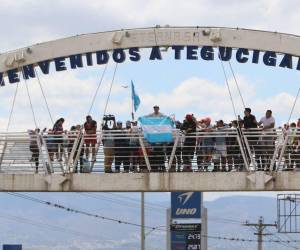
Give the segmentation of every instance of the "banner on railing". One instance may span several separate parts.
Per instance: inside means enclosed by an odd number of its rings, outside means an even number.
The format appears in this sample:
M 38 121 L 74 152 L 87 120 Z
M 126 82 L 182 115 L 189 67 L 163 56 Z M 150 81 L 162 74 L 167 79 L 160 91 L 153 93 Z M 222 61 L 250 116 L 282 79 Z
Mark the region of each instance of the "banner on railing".
M 173 136 L 172 132 L 173 126 L 173 121 L 168 117 L 156 117 L 144 116 L 139 118 L 139 122 L 140 122 L 145 139 L 150 143 L 168 143 L 173 142 Z

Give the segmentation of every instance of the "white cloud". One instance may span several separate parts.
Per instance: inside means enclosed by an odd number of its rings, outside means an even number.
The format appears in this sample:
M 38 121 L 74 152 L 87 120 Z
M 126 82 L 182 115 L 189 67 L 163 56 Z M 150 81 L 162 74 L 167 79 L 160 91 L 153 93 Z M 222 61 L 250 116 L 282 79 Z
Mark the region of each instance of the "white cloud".
M 14 1 L 0 0 L 1 12 L 0 22 L 8 25 L 2 25 L 2 33 L 7 35 L 0 42 L 0 48 L 3 51 L 57 38 L 91 32 L 96 32 L 123 28 L 144 27 L 169 24 L 169 25 L 184 26 L 190 25 L 197 26 L 222 26 L 260 29 L 299 34 L 300 21 L 298 1 L 294 0 L 282 1 L 276 0 L 243 1 L 231 0 L 227 1 L 211 0 L 192 0 L 188 2 L 177 0 L 167 0 L 163 1 L 155 0 L 146 1 L 130 0 L 100 1 L 95 0 L 79 1 L 66 1 L 54 0 L 50 2 L 29 0 L 23 1 Z
M 191 112 L 198 118 L 209 116 L 214 120 L 223 119 L 228 122 L 235 118 L 227 87 L 225 83 L 216 83 L 203 78 L 192 77 L 183 81 L 167 92 L 145 92 L 140 88 L 141 106 L 137 114 L 139 116 L 150 113 L 154 104 L 160 105 L 161 111 L 169 115 L 175 113 L 177 120 L 182 120 L 185 114 Z M 41 81 L 54 120 L 60 117 L 66 118 L 65 127 L 67 130 L 71 125 L 83 123 L 100 78 L 94 74 L 84 79 L 81 76 L 77 71 L 65 71 L 67 72 L 53 74 L 50 76 L 41 76 Z M 256 85 L 249 82 L 245 76 L 237 75 L 237 81 L 246 104 L 246 106 L 250 106 L 258 119 L 263 116 L 266 109 L 272 109 L 278 126 L 287 121 L 288 116 L 295 98 L 293 95 L 283 92 L 267 98 L 261 98 L 257 93 Z M 113 85 L 110 99 L 108 103 L 106 114 L 115 114 L 117 119 L 126 120 L 130 119 L 131 109 L 130 88 L 123 88 L 121 80 L 117 80 Z M 34 127 L 32 114 L 24 82 L 20 83 L 11 125 L 11 130 L 24 130 Z M 40 88 L 36 79 L 27 81 L 39 128 L 51 127 L 51 123 Z M 92 111 L 91 113 L 95 119 L 99 121 L 103 114 L 106 101 L 109 89 L 111 83 L 111 79 L 105 78 L 101 86 Z M 1 113 L 0 120 L 1 131 L 6 129 L 8 114 L 10 108 L 15 87 L 9 86 L 1 89 L 0 96 L 0 105 L 7 110 Z M 243 115 L 243 106 L 235 83 L 233 79 L 229 79 L 229 84 L 237 114 Z M 300 104 L 296 104 L 296 110 L 300 108 Z
M 96 74 L 91 74 L 83 79 L 79 71 L 64 71 L 66 72 L 47 75 L 40 75 L 40 81 L 44 91 L 54 121 L 62 116 L 66 119 L 65 128 L 69 128 L 72 124 L 82 124 L 92 103 L 92 100 L 101 77 Z M 21 81 L 19 85 L 11 124 L 10 131 L 20 130 L 24 130 L 35 127 L 33 117 L 27 92 L 25 82 Z M 27 84 L 38 126 L 42 128 L 47 127 L 52 127 L 50 117 L 39 85 L 36 78 L 27 81 Z M 3 108 L 0 114 L 0 127 L 2 131 L 6 130 L 6 127 L 16 87 L 16 84 L 1 88 L 0 95 L 0 104 Z M 108 78 L 104 78 L 100 88 L 91 113 L 98 120 L 103 113 L 106 100 L 112 79 Z M 112 88 L 111 97 L 126 95 L 127 99 L 119 103 L 118 101 L 108 104 L 108 112 L 111 107 L 117 112 L 125 112 L 126 108 L 126 102 L 131 103 L 128 99 L 128 89 L 124 89 L 121 83 L 115 80 Z M 131 105 L 127 105 L 129 111 Z
M 159 104 L 163 112 L 167 114 L 175 113 L 178 120 L 179 119 L 183 119 L 184 114 L 191 112 L 198 118 L 209 116 L 213 118 L 213 120 L 223 119 L 228 122 L 234 119 L 234 113 L 228 90 L 225 83 L 219 84 L 208 80 L 195 77 L 192 77 L 182 82 L 172 90 L 167 93 L 163 92 L 154 95 L 150 93 L 141 95 L 142 102 L 141 113 L 150 112 L 153 104 Z M 256 85 L 249 82 L 245 76 L 238 75 L 237 78 L 238 85 L 240 89 L 246 106 L 250 106 L 259 120 L 265 114 L 266 109 L 271 109 L 277 121 L 277 125 L 279 126 L 286 122 L 295 99 L 294 95 L 284 92 L 280 92 L 273 96 L 266 98 L 260 97 L 257 92 Z M 243 109 L 242 102 L 235 83 L 233 79 L 229 79 L 229 84 L 237 114 L 243 115 Z M 292 120 L 297 118 L 295 116 L 300 106 L 299 102 L 297 102 Z

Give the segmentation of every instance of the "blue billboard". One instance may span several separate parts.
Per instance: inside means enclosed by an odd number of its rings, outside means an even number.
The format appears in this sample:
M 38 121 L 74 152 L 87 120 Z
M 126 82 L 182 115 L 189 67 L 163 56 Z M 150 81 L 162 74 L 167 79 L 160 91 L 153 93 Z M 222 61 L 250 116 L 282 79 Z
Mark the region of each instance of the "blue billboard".
M 172 192 L 171 195 L 171 218 L 174 219 L 200 219 L 201 217 L 201 192 Z
M 22 250 L 22 245 L 21 245 L 17 244 L 19 245 L 13 244 L 15 245 L 10 244 L 6 244 L 4 245 L 3 246 L 3 250 Z

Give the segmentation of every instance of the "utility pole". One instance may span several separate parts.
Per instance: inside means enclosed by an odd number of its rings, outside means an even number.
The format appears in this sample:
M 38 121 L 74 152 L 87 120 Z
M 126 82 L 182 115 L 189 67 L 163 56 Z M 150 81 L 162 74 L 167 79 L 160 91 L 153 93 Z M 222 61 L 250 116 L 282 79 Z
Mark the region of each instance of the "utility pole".
M 271 235 L 273 234 L 268 233 L 264 233 L 264 229 L 268 227 L 277 227 L 277 224 L 267 224 L 263 223 L 263 218 L 264 217 L 260 216 L 258 222 L 259 223 L 249 223 L 247 220 L 245 224 L 242 225 L 246 226 L 253 227 L 258 231 L 253 234 L 256 235 L 257 235 L 258 246 L 257 247 L 258 250 L 263 250 L 263 236 Z
M 145 250 L 145 225 L 144 204 L 144 192 L 141 192 L 141 250 Z

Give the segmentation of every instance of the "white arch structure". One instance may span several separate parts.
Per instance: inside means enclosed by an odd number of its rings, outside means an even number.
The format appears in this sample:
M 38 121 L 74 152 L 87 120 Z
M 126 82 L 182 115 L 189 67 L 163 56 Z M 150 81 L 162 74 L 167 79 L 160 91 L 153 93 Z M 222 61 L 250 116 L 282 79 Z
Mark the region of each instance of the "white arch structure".
M 0 73 L 4 75 L 10 70 L 19 69 L 27 65 L 36 65 L 41 62 L 58 58 L 65 58 L 78 54 L 93 53 L 97 51 L 134 48 L 150 48 L 156 46 L 203 46 L 241 48 L 252 50 L 273 52 L 295 57 L 300 57 L 300 37 L 295 35 L 237 28 L 199 27 L 154 27 L 150 28 L 121 30 L 80 35 L 39 44 L 0 54 Z M 203 191 L 267 191 L 300 190 L 300 172 L 273 172 L 271 176 L 261 172 L 252 173 L 246 172 L 212 173 L 198 172 L 196 173 L 163 173 L 129 174 L 116 175 L 112 174 L 82 174 L 78 175 L 68 174 L 64 175 L 56 174 L 49 175 L 11 174 L 4 173 L 0 174 L 0 191 L 111 191 L 161 191 L 159 192 L 194 190 Z
M 0 54 L 0 72 L 4 72 L 27 65 L 35 65 L 39 62 L 73 55 L 91 53 L 103 50 L 126 49 L 135 47 L 140 48 L 147 48 L 155 46 L 174 46 L 178 45 L 191 46 L 201 46 L 243 48 L 251 50 L 266 51 L 270 51 L 278 53 L 287 54 L 297 57 L 300 57 L 300 37 L 295 35 L 273 32 L 237 28 L 199 27 L 154 27 L 152 28 L 129 29 L 80 35 L 42 43 Z

